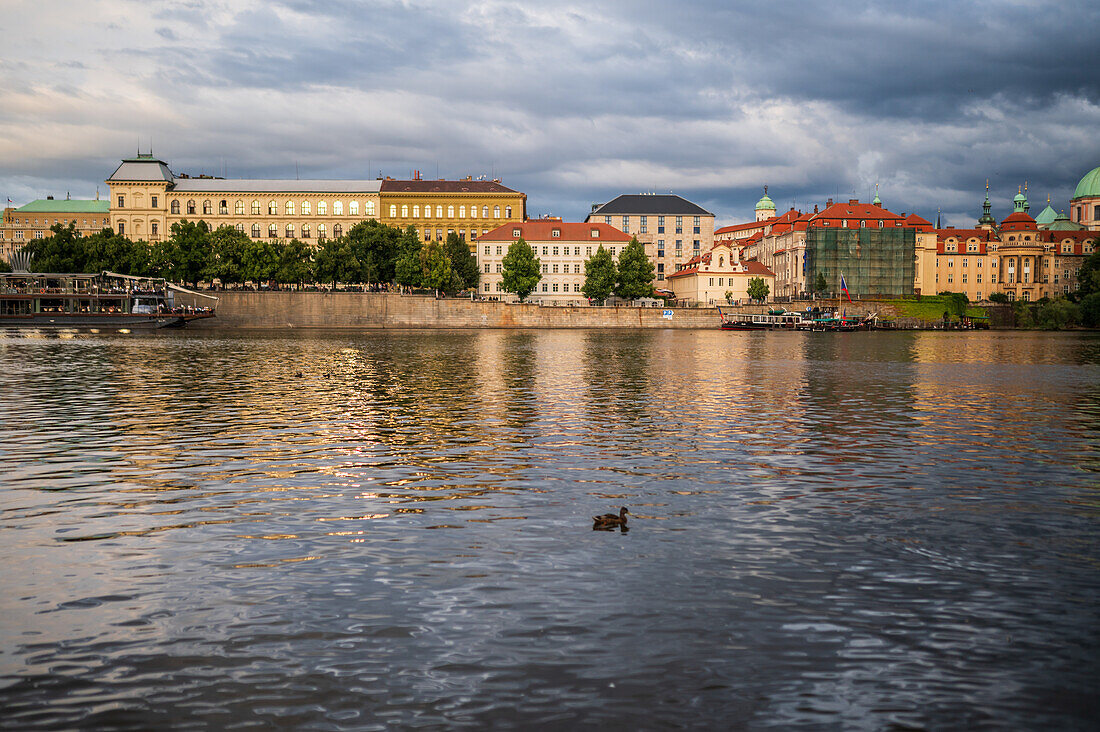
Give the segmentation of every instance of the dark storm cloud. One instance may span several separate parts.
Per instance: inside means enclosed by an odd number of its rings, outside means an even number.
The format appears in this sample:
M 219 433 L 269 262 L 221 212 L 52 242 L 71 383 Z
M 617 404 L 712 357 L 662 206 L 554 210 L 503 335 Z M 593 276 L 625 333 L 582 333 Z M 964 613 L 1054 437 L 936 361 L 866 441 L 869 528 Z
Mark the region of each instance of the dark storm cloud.
M 938 205 L 960 218 L 976 216 L 987 177 L 997 205 L 1005 205 L 1026 178 L 1038 196 L 1069 197 L 1078 177 L 1100 161 L 1100 45 L 1094 38 L 1100 15 L 1093 3 L 942 2 L 738 3 L 704 0 L 677 3 L 601 2 L 354 2 L 350 0 L 217 3 L 194 0 L 145 4 L 121 0 L 103 5 L 94 21 L 119 30 L 88 39 L 73 31 L 71 58 L 36 57 L 34 48 L 0 52 L 12 103 L 0 110 L 0 123 L 9 134 L 5 168 L 26 176 L 69 150 L 50 152 L 50 129 L 83 130 L 89 158 L 116 159 L 141 135 L 163 141 L 159 148 L 177 170 L 227 169 L 231 175 L 360 177 L 370 173 L 495 174 L 528 193 L 531 209 L 581 218 L 591 204 L 624 192 L 675 189 L 726 219 L 747 217 L 765 182 L 778 204 L 810 207 L 828 197 L 869 196 L 876 180 L 888 205 L 932 217 Z M 87 64 L 50 78 L 39 69 L 76 61 Z M 41 128 L 42 140 L 19 123 L 30 115 Z

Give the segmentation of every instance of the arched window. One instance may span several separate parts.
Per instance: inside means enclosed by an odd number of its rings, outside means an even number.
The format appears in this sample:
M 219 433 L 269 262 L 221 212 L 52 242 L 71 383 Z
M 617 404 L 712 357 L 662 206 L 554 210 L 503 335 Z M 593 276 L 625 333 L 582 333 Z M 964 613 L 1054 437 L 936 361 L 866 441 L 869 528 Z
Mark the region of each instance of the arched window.
M 486 219 L 489 218 L 489 207 L 486 205 L 482 207 L 482 218 Z
M 359 215 L 359 203 L 357 200 L 349 201 L 349 215 L 355 216 Z
M 860 222 L 860 226 L 861 228 L 865 228 L 866 226 L 866 222 L 865 220 L 861 220 Z
M 326 237 L 327 231 L 325 223 L 320 223 L 317 228 L 318 239 L 323 241 Z
M 720 255 L 718 264 L 719 268 L 724 266 L 724 257 Z
M 506 218 L 512 218 L 512 208 L 511 206 L 507 206 L 505 210 L 506 212 Z
M 390 206 L 390 217 L 392 218 L 396 218 L 397 216 L 397 206 L 392 204 Z M 369 207 L 369 202 L 368 205 Z
M 294 215 L 295 211 L 295 203 L 291 200 L 285 201 L 284 209 L 286 215 Z
M 242 223 L 237 223 L 235 226 L 236 231 L 241 232 L 239 233 L 244 233 L 244 224 Z
M 211 215 L 213 210 L 212 205 L 210 200 L 204 200 L 203 205 L 203 215 Z
M 842 220 L 842 228 L 848 228 L 848 221 L 845 219 L 846 220 Z
M 287 239 L 291 239 L 295 237 L 295 225 L 291 223 L 286 225 L 285 230 L 285 236 Z
M 878 223 L 878 227 L 880 228 L 884 228 L 884 222 L 883 220 L 879 220 Z
M 188 200 L 186 208 L 187 214 L 192 215 L 196 213 L 196 205 L 194 200 Z
M 170 205 L 171 213 L 178 215 L 180 212 L 180 205 L 178 200 L 172 200 Z
M 401 214 L 402 218 L 406 218 L 408 217 L 409 209 L 408 205 L 402 205 L 401 208 Z
M 333 202 L 333 216 L 339 216 L 343 215 L 343 202 L 338 200 Z
M 223 199 L 219 201 L 219 215 L 228 215 L 228 204 L 227 200 Z
M 459 217 L 460 219 L 465 218 L 466 212 L 466 206 L 462 204 L 459 208 Z
M 342 234 L 342 224 L 334 224 L 333 229 L 333 237 L 340 237 Z
M 277 238 L 277 227 L 275 223 L 271 223 L 268 228 L 268 238 Z
M 449 205 L 447 208 L 447 215 L 449 219 L 453 219 L 455 215 L 455 209 L 453 205 Z
M 270 200 L 268 207 L 268 215 L 277 215 L 277 202 L 274 200 Z
M 251 236 L 254 238 L 259 238 L 261 235 L 261 228 L 259 224 L 253 224 L 251 228 Z
M 493 209 L 493 218 L 500 218 L 500 207 L 498 206 L 494 206 Z
M 311 238 L 311 226 L 308 224 L 303 224 L 302 231 L 302 236 L 305 240 Z
M 256 216 L 260 215 L 261 211 L 261 206 L 259 200 L 253 200 L 250 207 L 251 215 Z
M 413 208 L 413 218 L 419 218 L 420 216 L 420 206 L 418 205 L 414 205 Z
M 443 218 L 443 209 L 442 205 L 437 205 L 436 208 L 436 218 L 441 219 Z
M 327 215 L 327 202 L 322 200 L 318 202 L 317 211 L 318 209 L 318 215 L 322 216 Z
M 244 202 L 241 200 L 235 200 L 235 215 L 242 216 L 244 215 Z
M 303 201 L 301 205 L 301 212 L 303 216 L 307 216 L 311 215 L 312 208 L 310 201 Z
M 375 216 L 375 203 L 372 201 L 366 201 L 365 204 L 365 216 Z

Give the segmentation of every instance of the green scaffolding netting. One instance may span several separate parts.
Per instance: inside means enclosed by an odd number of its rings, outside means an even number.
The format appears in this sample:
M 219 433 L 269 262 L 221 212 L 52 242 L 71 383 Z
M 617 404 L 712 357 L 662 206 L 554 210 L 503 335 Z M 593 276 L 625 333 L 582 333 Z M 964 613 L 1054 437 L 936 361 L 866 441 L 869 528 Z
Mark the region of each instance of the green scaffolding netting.
M 824 275 L 828 291 L 840 292 L 842 275 L 851 294 L 862 296 L 904 296 L 914 294 L 916 230 L 911 228 L 878 228 L 836 229 L 814 228 L 807 231 L 806 250 L 806 282 L 812 288 L 820 273 Z

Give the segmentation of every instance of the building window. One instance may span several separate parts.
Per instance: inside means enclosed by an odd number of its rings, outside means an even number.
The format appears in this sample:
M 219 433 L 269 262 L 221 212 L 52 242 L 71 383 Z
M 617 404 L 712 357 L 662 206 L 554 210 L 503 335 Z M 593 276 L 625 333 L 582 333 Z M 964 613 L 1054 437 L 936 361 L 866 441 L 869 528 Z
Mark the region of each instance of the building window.
M 277 202 L 274 200 L 270 200 L 268 207 L 268 215 L 272 216 L 277 215 L 278 211 Z
M 622 216 L 622 229 L 624 233 L 629 233 L 629 216 Z
M 555 292 L 555 293 L 559 291 L 559 284 L 557 283 L 553 283 L 552 287 L 552 291 Z
M 317 210 L 319 216 L 327 216 L 327 202 L 323 200 L 318 202 Z
M 644 215 L 640 217 L 640 233 L 644 234 L 647 233 L 647 228 L 648 216 Z
M 250 207 L 251 215 L 256 216 L 260 215 L 261 209 L 260 202 L 257 200 L 253 200 Z
M 251 236 L 254 238 L 259 238 L 261 235 L 261 228 L 259 224 L 253 224 L 251 228 Z
M 496 256 L 501 256 L 502 254 L 502 247 L 498 245 L 496 248 Z
M 235 230 L 243 234 L 244 232 L 244 224 L 242 223 L 238 223 L 234 226 Z
M 155 222 L 151 222 L 151 235 L 156 236 L 159 234 L 159 226 L 158 222 L 154 221 Z
M 496 273 L 500 274 L 502 271 L 502 264 L 500 263 L 496 263 L 495 268 Z
M 512 217 L 512 207 L 508 205 L 505 209 L 505 212 L 506 218 L 511 219 Z
M 366 216 L 375 216 L 375 205 L 373 201 L 366 201 L 364 207 Z
M 552 238 L 560 238 L 561 233 L 559 229 L 553 229 L 552 232 Z
M 599 230 L 594 228 L 590 230 L 590 234 L 591 238 L 599 238 Z
M 500 207 L 498 206 L 494 206 L 493 209 L 493 218 L 500 218 Z
M 338 237 L 342 236 L 342 224 L 334 224 L 333 229 L 333 236 Z
M 397 206 L 392 204 L 391 203 L 389 214 L 391 218 L 396 218 L 397 216 Z
M 552 250 L 552 255 L 554 256 L 558 256 L 559 254 L 559 247 L 553 247 Z
M 682 216 L 675 216 L 675 233 L 679 234 L 682 233 Z
M 448 205 L 447 210 L 447 216 L 450 220 L 455 218 L 455 209 L 453 205 Z
M 295 237 L 295 224 L 287 224 L 285 228 L 285 235 L 287 239 L 291 239 Z
M 658 233 L 660 234 L 665 232 L 665 216 L 661 215 L 657 217 L 658 219 Z
M 268 228 L 268 238 L 273 238 L 271 239 L 277 238 L 277 227 L 275 223 L 271 223 Z
M 310 201 L 303 201 L 301 205 L 301 215 L 306 216 L 310 216 L 312 210 Z
M 490 263 L 486 262 L 485 264 L 484 262 L 484 273 L 490 273 Z
M 338 200 L 333 202 L 333 216 L 339 216 L 343 215 L 343 202 Z M 334 230 L 334 236 L 335 234 L 335 228 Z
M 154 209 L 158 207 L 158 196 L 156 195 L 152 195 L 151 198 L 151 208 L 155 208 Z
M 120 194 L 117 198 L 117 207 L 120 208 L 124 208 L 124 196 Z
M 401 214 L 402 218 L 407 218 L 409 214 L 409 209 L 408 205 L 402 205 L 401 208 Z
M 354 216 L 359 214 L 359 203 L 356 199 L 349 202 L 349 214 Z
M 548 284 L 546 283 L 542 283 L 541 287 L 541 291 L 545 293 L 548 292 Z
M 204 200 L 202 207 L 203 215 L 211 215 L 213 210 L 212 205 L 210 200 Z
M 291 216 L 295 215 L 295 204 L 292 200 L 288 200 L 285 204 L 284 209 L 286 215 Z
M 318 240 L 325 240 L 327 233 L 327 229 L 326 224 L 320 223 L 317 228 L 318 236 Z
M 172 214 L 177 215 L 180 213 L 180 206 L 178 200 L 172 200 L 170 205 L 170 209 Z
M 235 203 L 235 215 L 242 216 L 244 215 L 244 204 L 242 200 L 236 200 Z
M 489 209 L 487 205 L 486 205 L 482 207 L 482 218 L 486 219 L 489 218 Z
M 188 215 L 194 215 L 196 212 L 196 204 L 194 200 L 188 200 L 186 207 L 186 211 Z

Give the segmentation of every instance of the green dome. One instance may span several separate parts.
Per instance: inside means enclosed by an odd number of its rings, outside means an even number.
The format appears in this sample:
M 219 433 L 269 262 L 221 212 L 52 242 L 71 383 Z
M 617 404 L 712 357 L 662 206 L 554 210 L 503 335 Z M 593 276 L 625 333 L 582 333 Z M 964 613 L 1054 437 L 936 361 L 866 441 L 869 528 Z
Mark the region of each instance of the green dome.
M 1016 202 L 1023 202 L 1027 200 L 1023 193 L 1022 192 L 1018 192 L 1018 194 L 1014 197 L 1013 201 Z
M 1100 166 L 1088 172 L 1080 181 L 1077 186 L 1073 197 L 1074 199 L 1086 197 L 1100 197 Z
M 776 210 L 776 206 L 770 197 L 766 194 L 756 203 L 755 210 Z
M 1057 217 L 1057 215 L 1053 208 L 1048 204 L 1043 210 L 1035 219 L 1036 223 L 1040 225 L 1045 225 L 1054 222 Z

